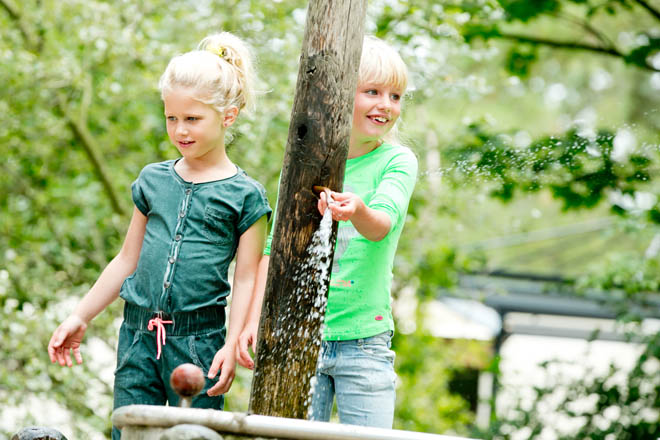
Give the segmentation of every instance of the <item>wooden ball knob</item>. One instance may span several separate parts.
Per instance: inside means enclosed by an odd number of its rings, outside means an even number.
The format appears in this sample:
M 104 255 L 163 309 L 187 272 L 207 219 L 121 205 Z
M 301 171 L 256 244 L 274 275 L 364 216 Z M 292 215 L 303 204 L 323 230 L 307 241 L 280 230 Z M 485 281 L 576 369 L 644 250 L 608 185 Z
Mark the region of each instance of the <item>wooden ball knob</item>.
M 190 363 L 186 363 L 180 365 L 173 370 L 170 379 L 170 384 L 173 390 L 180 396 L 184 398 L 192 397 L 198 394 L 203 388 L 205 384 L 205 378 L 201 369 L 195 365 Z

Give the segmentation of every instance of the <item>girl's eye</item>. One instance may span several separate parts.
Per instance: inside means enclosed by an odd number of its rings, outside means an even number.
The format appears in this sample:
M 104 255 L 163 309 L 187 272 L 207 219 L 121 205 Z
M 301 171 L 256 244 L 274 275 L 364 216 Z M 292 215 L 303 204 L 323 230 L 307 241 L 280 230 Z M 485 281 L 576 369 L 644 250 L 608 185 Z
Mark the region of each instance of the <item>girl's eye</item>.
M 172 121 L 172 122 L 176 121 L 176 117 L 174 116 L 166 116 L 167 121 Z
M 190 116 L 186 118 L 189 121 L 197 121 L 199 118 L 198 117 Z
M 367 94 L 372 95 L 376 95 L 378 94 L 377 90 L 373 89 L 369 89 L 364 92 Z
M 395 101 L 399 101 L 401 98 L 402 97 L 398 94 L 392 94 L 391 97 L 392 100 Z

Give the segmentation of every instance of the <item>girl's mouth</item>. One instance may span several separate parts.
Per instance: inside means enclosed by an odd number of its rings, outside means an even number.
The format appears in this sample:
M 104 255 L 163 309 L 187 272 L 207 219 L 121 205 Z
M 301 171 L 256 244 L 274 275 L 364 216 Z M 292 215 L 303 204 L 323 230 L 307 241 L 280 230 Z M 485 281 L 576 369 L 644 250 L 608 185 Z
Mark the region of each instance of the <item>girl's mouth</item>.
M 387 123 L 388 121 L 388 119 L 384 117 L 380 116 L 368 116 L 369 119 L 378 124 L 382 125 Z
M 185 148 L 191 146 L 193 143 L 194 145 L 194 141 L 179 141 L 178 143 L 181 147 Z

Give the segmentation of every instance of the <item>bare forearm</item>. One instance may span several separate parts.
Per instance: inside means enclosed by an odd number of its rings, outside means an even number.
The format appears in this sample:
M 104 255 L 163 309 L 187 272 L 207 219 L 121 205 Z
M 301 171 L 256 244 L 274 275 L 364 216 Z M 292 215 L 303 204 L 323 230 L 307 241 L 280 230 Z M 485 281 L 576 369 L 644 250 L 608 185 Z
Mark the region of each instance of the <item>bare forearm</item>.
M 123 281 L 135 270 L 135 264 L 125 258 L 120 254 L 115 257 L 106 267 L 96 282 L 75 308 L 74 314 L 79 317 L 86 323 L 88 323 L 117 298 Z
M 255 282 L 253 277 L 250 279 L 237 280 L 235 277 L 233 289 L 226 343 L 236 343 L 241 332 L 243 330 L 250 307 L 251 295 Z
M 270 255 L 263 255 L 259 263 L 257 274 L 247 319 L 245 324 L 254 323 L 258 324 L 260 318 L 265 290 Z
M 389 217 L 386 213 L 368 207 L 358 195 L 349 192 L 343 193 L 328 191 L 321 193 L 318 203 L 319 212 L 323 215 L 328 207 L 332 212 L 332 218 L 336 221 L 350 221 L 359 233 L 364 237 L 371 241 L 380 241 L 388 234 L 391 228 L 391 222 Z
M 350 220 L 353 225 L 360 234 L 371 241 L 380 241 L 389 233 L 391 226 L 390 218 L 386 213 L 372 209 L 362 203 Z

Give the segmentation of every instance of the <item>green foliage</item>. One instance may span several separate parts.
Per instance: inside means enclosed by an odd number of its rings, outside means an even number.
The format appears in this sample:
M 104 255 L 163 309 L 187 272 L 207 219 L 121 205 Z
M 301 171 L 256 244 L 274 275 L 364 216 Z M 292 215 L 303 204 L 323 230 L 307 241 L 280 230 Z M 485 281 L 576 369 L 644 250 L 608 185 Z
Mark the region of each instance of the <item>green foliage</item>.
M 551 436 L 560 440 L 585 439 L 604 440 L 613 438 L 624 440 L 654 440 L 660 435 L 660 425 L 658 421 L 658 409 L 660 405 L 660 379 L 657 372 L 660 355 L 660 336 L 656 334 L 642 339 L 644 348 L 636 358 L 632 368 L 622 380 L 618 366 L 610 365 L 603 375 L 592 371 L 584 371 L 577 380 L 565 372 L 576 369 L 576 362 L 550 361 L 543 365 L 550 378 L 547 385 L 535 387 L 532 396 L 520 401 L 504 416 L 495 421 L 483 438 L 492 439 L 507 439 L 512 437 L 506 433 L 521 432 L 524 436 L 516 437 L 530 439 Z M 562 422 L 549 423 L 548 414 L 554 412 L 560 414 Z M 576 430 L 564 428 L 569 420 L 581 422 Z
M 643 39 L 648 43 L 640 45 L 631 51 L 624 57 L 625 61 L 631 64 L 641 66 L 645 65 L 651 57 L 657 54 L 660 49 L 660 38 L 651 34 L 642 33 L 637 37 Z
M 655 71 L 660 70 L 650 57 L 658 51 L 657 37 L 653 30 L 660 20 L 660 9 L 646 2 L 640 7 L 639 3 L 626 0 L 613 0 L 601 2 L 592 2 L 585 0 L 499 0 L 488 3 L 480 8 L 475 8 L 472 2 L 461 2 L 462 10 L 469 11 L 472 15 L 469 21 L 458 26 L 461 33 L 467 41 L 482 39 L 486 41 L 498 39 L 513 42 L 510 50 L 514 53 L 521 49 L 521 45 L 529 44 L 557 49 L 573 50 L 611 55 L 637 67 Z M 624 22 L 621 17 L 635 22 L 636 43 L 622 44 L 617 42 L 618 25 Z M 516 73 L 516 64 L 507 63 L 511 73 Z M 526 25 L 525 31 L 519 32 L 520 24 Z M 558 33 L 559 28 L 564 32 Z
M 517 48 L 512 48 L 509 52 L 506 66 L 508 71 L 515 75 L 524 78 L 529 77 L 533 63 L 538 59 L 538 52 L 535 46 L 532 46 L 528 48 L 523 47 Z
M 510 20 L 519 20 L 526 22 L 541 15 L 556 12 L 561 8 L 561 2 L 554 0 L 504 0 L 499 2 L 501 6 L 507 13 Z
M 482 342 L 463 340 L 443 340 L 432 336 L 419 327 L 414 333 L 405 335 L 396 334 L 393 340 L 393 349 L 397 354 L 396 371 L 400 382 L 399 389 L 406 390 L 404 394 L 398 391 L 395 412 L 395 425 L 401 429 L 423 432 L 450 433 L 457 435 L 468 435 L 468 429 L 474 416 L 464 398 L 450 391 L 449 386 L 454 370 L 460 366 L 481 369 L 488 361 L 489 353 Z
M 611 290 L 622 290 L 627 294 L 627 298 L 631 298 L 643 306 L 645 301 L 645 296 L 652 292 L 660 292 L 660 261 L 657 256 L 649 257 L 642 255 L 630 253 L 614 254 L 603 263 L 594 268 L 576 281 L 577 287 L 581 289 L 593 288 Z M 632 305 L 623 301 L 621 309 L 630 310 Z
M 554 197 L 563 201 L 564 209 L 591 208 L 606 199 L 609 192 L 616 191 L 622 194 L 634 194 L 643 184 L 651 182 L 651 170 L 658 161 L 657 152 L 651 151 L 634 152 L 624 157 L 618 157 L 613 150 L 614 134 L 602 131 L 592 138 L 580 135 L 577 130 L 570 130 L 561 137 L 549 136 L 533 142 L 528 146 L 520 147 L 513 146 L 512 137 L 501 133 L 494 135 L 486 133 L 477 125 L 472 125 L 466 138 L 458 147 L 447 149 L 445 153 L 449 161 L 455 164 L 454 184 L 459 185 L 476 176 L 494 181 L 496 185 L 491 194 L 505 201 L 513 198 L 516 191 L 536 192 L 542 189 L 549 189 Z M 617 205 L 612 205 L 613 212 L 622 214 L 627 212 Z

